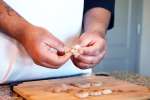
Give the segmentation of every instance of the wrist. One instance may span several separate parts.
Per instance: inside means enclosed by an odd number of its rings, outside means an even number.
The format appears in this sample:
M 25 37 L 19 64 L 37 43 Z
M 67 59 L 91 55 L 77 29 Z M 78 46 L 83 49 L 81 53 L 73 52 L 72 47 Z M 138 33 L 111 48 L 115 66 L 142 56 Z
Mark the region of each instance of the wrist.
M 84 27 L 84 31 L 87 33 L 89 33 L 97 35 L 102 37 L 105 38 L 106 32 L 107 31 L 106 27 L 105 27 L 101 24 L 93 24 L 89 25 L 85 25 Z
M 88 30 L 84 32 L 86 33 L 98 36 L 105 39 L 106 33 L 107 32 L 101 31 L 92 30 Z
M 21 43 L 24 43 L 26 39 L 29 34 L 31 35 L 31 31 L 34 27 L 32 24 L 28 23 L 27 23 L 23 25 L 17 30 L 15 37 L 15 39 Z

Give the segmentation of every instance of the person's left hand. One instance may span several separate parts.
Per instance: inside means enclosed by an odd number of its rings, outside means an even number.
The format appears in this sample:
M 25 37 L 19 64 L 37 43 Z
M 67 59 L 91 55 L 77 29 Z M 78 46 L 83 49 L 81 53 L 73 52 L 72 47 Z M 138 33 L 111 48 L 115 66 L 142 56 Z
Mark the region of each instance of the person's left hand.
M 71 58 L 74 64 L 81 69 L 86 69 L 94 67 L 94 66 L 100 62 L 103 58 L 106 52 L 106 42 L 105 38 L 100 35 L 100 33 L 96 33 L 96 32 L 91 33 L 85 32 L 87 33 L 83 33 L 80 37 L 79 39 L 81 48 L 79 49 L 80 55 L 76 57 L 77 56 L 72 56 Z

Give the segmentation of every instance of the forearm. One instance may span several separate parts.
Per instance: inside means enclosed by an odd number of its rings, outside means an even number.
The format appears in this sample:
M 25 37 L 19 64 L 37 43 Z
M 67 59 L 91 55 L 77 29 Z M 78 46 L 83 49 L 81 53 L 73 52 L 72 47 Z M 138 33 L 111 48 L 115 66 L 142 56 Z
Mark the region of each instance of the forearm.
M 29 23 L 22 17 L 10 7 L 2 0 L 0 0 L 0 30 L 6 33 L 10 36 L 16 39 L 17 40 L 21 40 L 21 39 L 23 36 L 24 31 L 29 27 L 32 25 Z
M 84 18 L 85 16 L 84 21 L 84 31 L 87 32 L 93 33 L 93 32 L 98 34 L 103 37 L 105 37 L 105 34 L 107 30 L 109 23 L 111 15 L 111 14 L 108 10 L 101 8 L 94 8 L 90 10 L 85 14 Z

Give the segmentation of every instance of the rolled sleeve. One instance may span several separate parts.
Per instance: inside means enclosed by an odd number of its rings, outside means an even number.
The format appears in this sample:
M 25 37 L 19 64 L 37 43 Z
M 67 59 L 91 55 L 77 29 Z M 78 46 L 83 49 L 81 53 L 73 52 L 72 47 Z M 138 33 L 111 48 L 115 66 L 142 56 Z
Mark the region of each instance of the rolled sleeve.
M 110 22 L 108 28 L 109 29 L 111 29 L 114 25 L 114 12 L 115 4 L 115 0 L 83 0 L 85 1 L 84 4 L 84 14 L 89 10 L 96 7 L 100 7 L 105 9 L 111 12 L 111 17 Z

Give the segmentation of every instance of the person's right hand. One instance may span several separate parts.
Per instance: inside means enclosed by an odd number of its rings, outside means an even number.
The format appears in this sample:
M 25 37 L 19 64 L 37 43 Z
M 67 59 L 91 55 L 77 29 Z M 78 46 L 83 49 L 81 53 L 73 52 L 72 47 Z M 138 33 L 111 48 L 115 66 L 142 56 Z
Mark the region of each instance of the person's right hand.
M 54 68 L 54 69 L 58 68 L 62 65 L 70 58 L 71 54 L 72 53 L 65 53 L 64 47 L 65 49 L 65 47 L 63 43 L 55 37 L 49 32 L 45 29 L 40 27 L 34 26 L 26 30 L 25 34 L 23 34 L 23 37 L 20 42 L 21 42 L 24 47 L 35 63 L 42 66 L 50 68 Z

